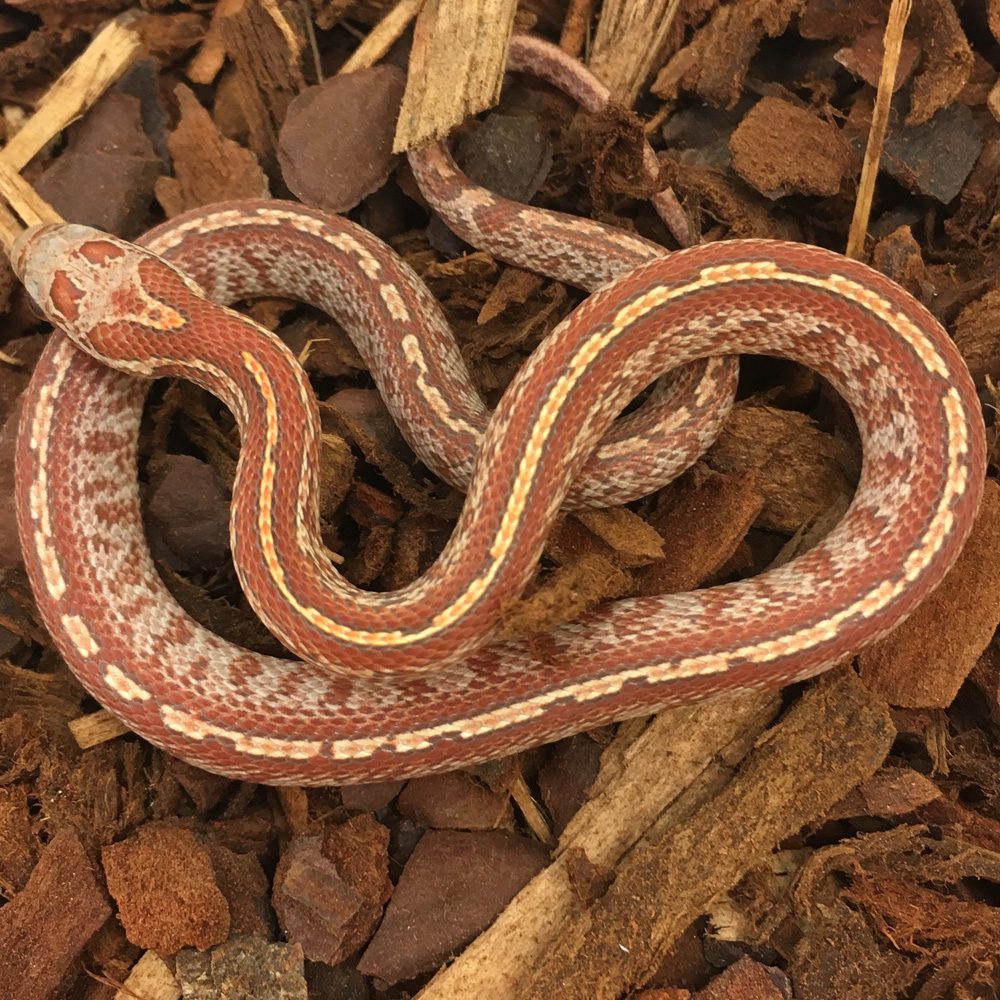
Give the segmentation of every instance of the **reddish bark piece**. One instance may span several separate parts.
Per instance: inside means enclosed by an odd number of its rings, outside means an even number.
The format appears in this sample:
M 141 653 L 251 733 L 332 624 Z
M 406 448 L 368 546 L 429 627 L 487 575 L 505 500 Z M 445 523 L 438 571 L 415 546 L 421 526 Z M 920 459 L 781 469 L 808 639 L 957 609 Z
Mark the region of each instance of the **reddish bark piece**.
M 764 37 L 776 37 L 782 34 L 804 5 L 798 0 L 749 0 L 743 4 L 715 6 L 710 21 L 696 31 L 690 44 L 678 50 L 657 76 L 650 88 L 655 95 L 666 98 L 675 96 L 679 86 L 694 91 L 708 104 L 732 108 L 739 100 L 751 62 Z
M 316 1000 L 372 1000 L 379 995 L 373 993 L 366 979 L 354 968 L 346 962 L 333 968 L 323 963 L 306 962 L 306 976 L 310 994 Z
M 413 454 L 377 391 L 363 388 L 346 388 L 338 391 L 321 404 L 325 430 L 331 430 L 358 447 L 367 462 L 375 466 L 402 499 L 419 508 L 428 504 L 428 494 L 424 484 L 415 477 L 412 467 L 414 462 Z
M 209 854 L 189 829 L 152 822 L 139 829 L 135 836 L 102 849 L 102 859 L 109 889 L 119 908 L 119 917 L 132 944 L 171 955 L 184 947 L 206 948 L 224 941 L 230 932 L 230 912 L 228 904 L 216 881 Z
M 253 153 L 222 135 L 211 116 L 187 86 L 178 86 L 174 91 L 181 113 L 180 121 L 169 137 L 168 144 L 173 160 L 174 177 L 161 177 L 156 184 L 156 195 L 168 216 L 215 201 L 238 198 L 266 198 L 269 192 L 267 178 Z
M 1000 380 L 1000 286 L 994 286 L 962 309 L 955 323 L 954 336 L 955 342 L 975 379 L 981 383 L 986 375 L 995 380 Z
M 883 28 L 872 28 L 859 35 L 851 46 L 838 50 L 833 57 L 850 72 L 875 88 L 879 83 L 884 53 L 883 41 L 884 33 Z M 921 44 L 913 39 L 908 38 L 903 40 L 892 91 L 897 92 L 909 78 L 921 57 Z
M 798 31 L 802 38 L 812 40 L 828 40 L 854 38 L 866 30 L 878 24 L 874 13 L 866 0 L 851 0 L 844 2 L 825 0 L 810 0 L 804 7 L 799 18 Z
M 582 510 L 575 515 L 587 529 L 609 547 L 618 561 L 627 566 L 644 566 L 663 558 L 665 546 L 663 538 L 657 530 L 627 508 L 614 508 L 605 510 Z
M 370 484 L 358 481 L 351 490 L 347 498 L 347 513 L 363 528 L 371 529 L 393 525 L 399 521 L 403 513 L 403 506 L 398 499 Z
M 365 363 L 345 331 L 334 321 L 321 314 L 311 313 L 296 318 L 282 326 L 281 337 L 290 350 L 297 356 L 310 374 L 339 377 L 346 376 L 354 377 L 358 372 L 366 370 Z
M 886 818 L 909 814 L 941 797 L 941 791 L 931 780 L 911 768 L 887 766 L 860 784 L 826 814 L 824 822 L 860 816 Z
M 341 801 L 345 809 L 369 812 L 375 812 L 389 805 L 396 797 L 405 785 L 405 780 L 389 780 L 385 781 L 349 786 L 344 786 L 341 790 Z
M 792 534 L 833 509 L 845 509 L 854 489 L 856 453 L 847 442 L 823 431 L 806 414 L 762 406 L 748 405 L 736 408 L 706 458 L 707 464 L 718 471 L 733 474 L 756 470 L 748 500 L 751 510 L 758 492 L 766 501 L 755 523 L 762 529 Z M 741 519 L 751 512 L 745 507 L 737 516 Z
M 837 194 L 854 158 L 851 148 L 838 129 L 809 111 L 777 98 L 765 97 L 752 108 L 731 136 L 730 145 L 735 170 L 756 189 L 771 198 L 790 193 L 831 196 Z
M 40 726 L 16 713 L 0 720 L 0 785 L 8 785 L 28 777 L 46 760 L 50 752 L 44 732 Z
M 996 638 L 979 659 L 970 675 L 970 680 L 978 687 L 985 697 L 994 723 L 1000 723 L 1000 639 Z
M 979 848 L 965 838 L 906 824 L 844 841 L 813 853 L 796 875 L 792 917 L 801 936 L 786 956 L 797 1000 L 826 1000 L 831 997 L 862 996 L 867 1000 L 888 1000 L 899 996 L 962 997 L 957 985 L 969 986 L 966 996 L 993 996 L 1000 923 L 996 908 L 968 893 L 965 887 L 979 880 L 995 883 L 1000 877 L 1000 866 L 994 848 Z
M 293 27 L 294 19 L 286 19 L 265 4 L 238 0 L 225 6 L 213 22 L 213 28 L 218 29 L 226 53 L 233 67 L 231 98 L 235 96 L 243 122 L 242 127 L 249 132 L 249 144 L 270 175 L 276 167 L 275 156 L 279 127 L 286 118 L 291 101 L 305 89 L 302 61 L 305 39 L 298 28 Z
M 22 317 L 10 316 L 8 330 L 12 337 L 3 344 L 3 354 L 11 360 L 0 368 L 0 422 L 5 424 L 16 417 L 19 412 L 21 396 L 30 378 L 32 370 L 48 339 L 46 335 L 13 336 L 15 330 L 22 326 L 33 326 L 36 321 L 33 313 Z M 8 300 L 10 293 L 19 283 L 10 271 L 0 269 L 0 310 L 6 310 L 10 304 Z M 25 309 L 24 313 L 30 313 L 31 309 Z
M 489 830 L 508 825 L 512 821 L 513 813 L 509 796 L 503 792 L 490 789 L 465 772 L 455 771 L 410 780 L 398 799 L 397 808 L 402 815 L 424 826 L 440 829 Z
M 915 238 L 909 225 L 902 224 L 879 240 L 872 253 L 872 266 L 905 288 L 917 299 L 926 304 L 934 300 L 935 289 L 924 262 L 920 246 Z
M 146 820 L 149 814 L 150 784 L 144 769 L 148 759 L 145 749 L 135 740 L 114 740 L 96 746 L 74 759 L 50 754 L 44 761 L 38 780 L 37 793 L 44 804 L 50 829 L 67 827 L 77 830 L 86 846 L 94 851 L 122 836 Z
M 736 553 L 747 532 L 764 507 L 764 498 L 758 488 L 758 473 L 751 469 L 732 475 L 716 472 L 700 464 L 662 493 L 650 521 L 666 542 L 663 558 L 638 574 L 638 592 L 644 595 L 679 592 L 694 589 L 720 570 Z
M 168 14 L 160 14 L 150 13 L 136 22 L 135 29 L 142 39 L 144 51 L 158 60 L 161 65 L 167 65 L 181 58 L 185 53 L 199 45 L 204 39 L 207 29 L 207 19 L 200 14 L 179 12 Z
M 210 857 L 219 887 L 229 905 L 230 919 L 230 933 L 234 935 L 258 935 L 266 938 L 273 936 L 275 925 L 274 915 L 270 905 L 268 879 L 256 855 L 249 853 L 237 853 L 219 844 L 207 843 L 205 847 Z
M 327 412 L 337 416 L 347 437 L 358 445 L 367 460 L 374 464 L 392 481 L 385 466 L 392 466 L 393 461 L 402 465 L 412 460 L 412 453 L 376 390 L 347 388 L 339 391 L 325 401 Z
M 676 998 L 669 993 L 661 1000 L 679 1000 L 692 996 L 689 991 L 708 982 L 717 969 L 707 958 L 705 951 L 709 939 L 704 935 L 704 928 L 700 920 L 696 920 L 687 926 L 666 950 L 649 981 L 657 983 L 681 983 L 686 984 L 684 989 L 677 988 L 680 995 Z
M 363 974 L 376 976 L 390 985 L 435 968 L 486 928 L 525 884 L 547 865 L 548 855 L 541 845 L 506 831 L 485 832 L 429 831 L 419 842 L 402 873 L 380 928 L 357 965 Z
M 707 987 L 695 994 L 693 1000 L 791 1000 L 793 995 L 790 981 L 785 973 L 778 969 L 766 966 L 748 957 L 743 957 L 713 979 Z
M 111 915 L 112 911 L 98 881 L 96 873 L 78 837 L 69 831 L 60 831 L 46 847 L 24 890 L 0 909 L 0 996 L 29 1000 L 48 1000 L 61 992 L 60 986 L 74 973 L 74 964 L 90 938 Z
M 239 935 L 206 953 L 186 949 L 177 954 L 176 974 L 183 991 L 184 1000 L 219 1000 L 223 998 L 251 997 L 255 1000 L 308 1000 L 302 949 L 299 945 L 270 942 L 260 937 Z
M 162 541 L 186 569 L 217 567 L 228 555 L 230 503 L 228 493 L 211 466 L 191 455 L 167 454 L 157 461 L 152 471 L 151 486 L 146 499 L 146 510 Z
M 918 810 L 915 817 L 917 822 L 940 828 L 949 835 L 958 837 L 965 842 L 979 846 L 995 853 L 1000 853 L 1000 822 L 984 816 L 942 796 Z
M 164 769 L 174 778 L 192 800 L 199 814 L 206 813 L 219 805 L 225 797 L 233 792 L 235 785 L 233 780 L 205 771 L 178 758 L 164 756 Z
M 368 815 L 359 815 L 339 826 L 294 838 L 282 856 L 275 875 L 272 901 L 282 927 L 289 939 L 301 945 L 307 958 L 334 965 L 344 960 L 368 940 L 381 917 L 383 905 L 393 891 L 388 875 L 388 830 Z
M 38 844 L 31 827 L 27 789 L 21 785 L 0 786 L 0 894 L 9 900 L 23 890 L 29 879 L 37 861 Z
M 382 65 L 350 74 L 334 76 L 323 84 L 308 89 L 291 102 L 279 138 L 278 157 L 284 179 L 294 194 L 307 204 L 333 212 L 345 212 L 384 184 L 393 169 L 392 138 L 405 83 L 405 74 L 395 66 Z
M 586 907 L 606 893 L 614 879 L 614 870 L 610 867 L 595 865 L 583 850 L 573 845 L 565 852 L 566 873 L 571 887 L 577 900 L 582 907 Z
M 542 800 L 552 820 L 553 833 L 558 837 L 585 800 L 587 791 L 597 775 L 600 762 L 601 746 L 586 734 L 580 734 L 558 742 L 551 747 L 548 759 L 539 772 L 538 782 Z
M 890 703 L 907 707 L 943 707 L 949 705 L 981 653 L 987 648 L 1000 619 L 1000 566 L 995 558 L 1000 545 L 1000 485 L 987 481 L 979 514 L 965 549 L 940 586 L 899 628 L 861 653 L 859 660 L 863 680 Z
M 927 122 L 943 109 L 959 107 L 956 101 L 969 81 L 975 66 L 975 57 L 967 39 L 955 4 L 950 0 L 925 0 L 913 7 L 908 33 L 923 40 L 924 53 L 919 70 L 913 81 L 907 125 L 916 125 Z M 954 150 L 944 144 L 938 148 L 948 152 L 940 159 L 949 159 Z
M 131 5 L 130 0 L 80 0 L 68 3 L 64 0 L 11 0 L 8 5 L 22 11 L 29 12 L 41 18 L 45 26 L 58 29 L 65 30 L 70 23 L 76 31 L 91 30 L 111 16 L 125 10 Z

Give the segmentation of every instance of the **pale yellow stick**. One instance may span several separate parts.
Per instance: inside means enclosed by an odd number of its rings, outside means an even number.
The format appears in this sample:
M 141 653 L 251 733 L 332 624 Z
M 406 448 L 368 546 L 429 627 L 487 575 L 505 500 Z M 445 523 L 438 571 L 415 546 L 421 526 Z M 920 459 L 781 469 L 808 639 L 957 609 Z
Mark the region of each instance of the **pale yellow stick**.
M 874 190 L 889 117 L 890 106 L 905 28 L 911 9 L 911 0 L 893 0 L 884 37 L 884 54 L 873 112 L 872 119 L 846 251 L 846 256 L 856 259 L 863 258 Z
M 40 101 L 35 113 L 10 140 L 0 154 L 8 165 L 20 170 L 57 134 L 86 110 L 117 80 L 133 61 L 142 46 L 139 36 L 126 25 L 133 17 L 123 16 L 111 21 L 101 29 L 78 59 L 59 77 Z
M 0 195 L 14 212 L 0 206 L 0 244 L 8 253 L 12 242 L 23 225 L 63 221 L 57 212 L 35 193 L 19 172 L 45 145 L 85 111 L 119 78 L 141 49 L 141 43 L 138 35 L 127 26 L 135 17 L 127 14 L 111 21 L 97 33 L 86 50 L 56 81 L 40 101 L 35 112 L 0 152 Z
M 371 31 L 341 68 L 340 73 L 349 73 L 373 66 L 386 55 L 392 46 L 402 35 L 408 25 L 418 13 L 425 0 L 400 0 Z

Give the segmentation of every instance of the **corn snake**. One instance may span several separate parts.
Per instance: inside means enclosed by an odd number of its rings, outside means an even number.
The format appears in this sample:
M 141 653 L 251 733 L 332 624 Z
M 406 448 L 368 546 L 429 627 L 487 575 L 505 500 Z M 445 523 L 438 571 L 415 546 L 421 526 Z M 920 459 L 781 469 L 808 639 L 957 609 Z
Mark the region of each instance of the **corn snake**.
M 276 340 L 238 315 L 209 305 L 186 277 L 144 251 L 83 227 L 44 227 L 27 232 L 12 254 L 19 275 L 48 317 L 102 358 L 115 355 L 126 375 L 89 358 L 59 333 L 52 338 L 25 398 L 18 452 L 18 514 L 28 571 L 46 624 L 64 656 L 93 695 L 150 741 L 202 767 L 237 777 L 277 783 L 363 781 L 453 767 L 685 699 L 784 683 L 816 673 L 894 627 L 942 577 L 968 535 L 981 491 L 985 451 L 977 397 L 957 350 L 927 311 L 877 272 L 817 248 L 760 240 L 708 245 L 664 256 L 643 242 L 582 221 L 572 233 L 557 218 L 543 248 L 549 267 L 560 240 L 580 248 L 574 264 L 598 251 L 615 271 L 575 280 L 602 287 L 556 329 L 525 365 L 488 423 L 448 354 L 443 361 L 425 348 L 443 337 L 430 296 L 385 247 L 350 223 L 280 203 L 234 203 L 180 216 L 143 240 L 219 300 L 280 290 L 325 305 L 350 326 L 376 315 L 365 354 L 383 369 L 378 381 L 418 454 L 436 471 L 470 488 L 463 519 L 429 575 L 403 593 L 363 595 L 351 589 L 323 558 L 314 530 L 315 410 L 303 373 Z M 750 580 L 694 593 L 617 602 L 530 640 L 482 644 L 503 600 L 524 587 L 562 498 L 575 487 L 578 503 L 592 502 L 613 472 L 578 478 L 591 452 L 626 402 L 669 367 L 740 352 L 781 354 L 811 365 L 828 378 L 853 406 L 865 446 L 863 476 L 850 512 L 825 541 L 794 562 Z M 272 659 L 229 645 L 187 617 L 163 588 L 144 542 L 135 478 L 136 432 L 148 375 L 183 373 L 218 392 L 240 421 L 245 463 L 234 496 L 234 551 L 245 589 L 272 629 L 308 662 Z M 733 378 L 728 362 L 704 362 L 654 399 L 653 409 L 603 445 L 612 463 L 648 440 L 659 418 L 669 453 L 678 434 L 688 441 L 653 477 L 664 482 L 696 457 L 724 415 Z M 474 238 L 498 232 L 503 203 L 465 183 L 438 148 L 415 158 L 415 173 Z M 425 430 L 434 422 L 464 430 L 451 445 Z M 638 488 L 624 474 L 609 497 L 619 500 Z M 398 331 L 393 354 L 381 353 L 387 326 Z M 166 339 L 177 357 L 151 365 Z M 336 641 L 331 652 L 316 648 L 317 635 Z M 323 272 L 315 260 L 333 249 L 332 264 Z M 518 224 L 547 226 L 544 213 Z M 296 269 L 303 286 L 284 283 Z

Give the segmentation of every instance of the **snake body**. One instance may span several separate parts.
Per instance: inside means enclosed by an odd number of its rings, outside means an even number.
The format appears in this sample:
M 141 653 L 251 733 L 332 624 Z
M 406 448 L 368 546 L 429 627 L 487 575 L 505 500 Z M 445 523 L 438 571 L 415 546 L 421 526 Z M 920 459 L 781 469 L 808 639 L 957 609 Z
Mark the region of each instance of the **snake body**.
M 557 327 L 528 361 L 488 418 L 428 293 L 391 250 L 351 223 L 285 203 L 231 203 L 179 217 L 146 238 L 142 249 L 81 226 L 39 226 L 23 235 L 11 257 L 30 294 L 57 327 L 25 395 L 17 456 L 16 505 L 26 564 L 41 613 L 62 655 L 93 696 L 151 742 L 209 770 L 257 781 L 308 784 L 373 780 L 451 768 L 691 698 L 781 684 L 816 673 L 891 630 L 940 581 L 968 536 L 981 493 L 986 450 L 978 399 L 961 357 L 934 318 L 904 291 L 871 269 L 818 248 L 764 240 L 711 244 L 660 257 L 643 241 L 585 222 L 572 235 L 560 217 L 523 216 L 504 230 L 504 204 L 466 182 L 439 149 L 415 162 L 415 171 L 473 236 L 484 228 L 530 261 L 533 231 L 545 270 L 561 237 L 571 257 L 604 253 L 613 277 Z M 756 578 L 687 594 L 618 601 L 527 641 L 486 642 L 505 601 L 527 582 L 561 502 L 614 502 L 672 477 L 704 447 L 732 399 L 732 366 L 712 358 L 740 353 L 773 354 L 803 362 L 827 377 L 853 408 L 865 451 L 855 500 L 837 528 L 808 554 Z M 351 331 L 414 449 L 431 468 L 469 490 L 456 533 L 426 575 L 401 592 L 369 595 L 350 586 L 324 559 L 316 522 L 315 475 L 319 418 L 302 369 L 274 336 L 211 301 L 278 292 L 323 305 Z M 183 613 L 160 581 L 144 540 L 135 473 L 137 428 L 149 377 L 164 374 L 190 377 L 219 394 L 236 416 L 244 442 L 233 507 L 234 555 L 247 595 L 267 623 L 304 661 L 269 658 L 226 643 Z M 605 436 L 623 406 L 654 379 L 683 364 L 687 374 L 654 395 L 651 405 Z M 649 463 L 655 470 L 639 487 L 633 479 Z

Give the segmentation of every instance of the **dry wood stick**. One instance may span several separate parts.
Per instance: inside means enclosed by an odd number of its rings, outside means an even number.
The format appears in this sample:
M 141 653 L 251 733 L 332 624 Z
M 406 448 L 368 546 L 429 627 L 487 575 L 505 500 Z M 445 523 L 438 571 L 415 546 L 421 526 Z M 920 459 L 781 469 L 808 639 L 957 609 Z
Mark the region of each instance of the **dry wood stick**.
M 404 152 L 434 138 L 443 138 L 468 117 L 494 105 L 499 98 L 506 62 L 507 45 L 513 29 L 516 0 L 427 0 L 417 17 L 405 91 L 394 140 L 394 152 Z
M 846 251 L 846 256 L 861 260 L 863 256 L 876 179 L 888 123 L 893 87 L 897 71 L 906 24 L 911 10 L 911 0 L 893 0 L 884 37 L 884 53 L 872 119 Z

